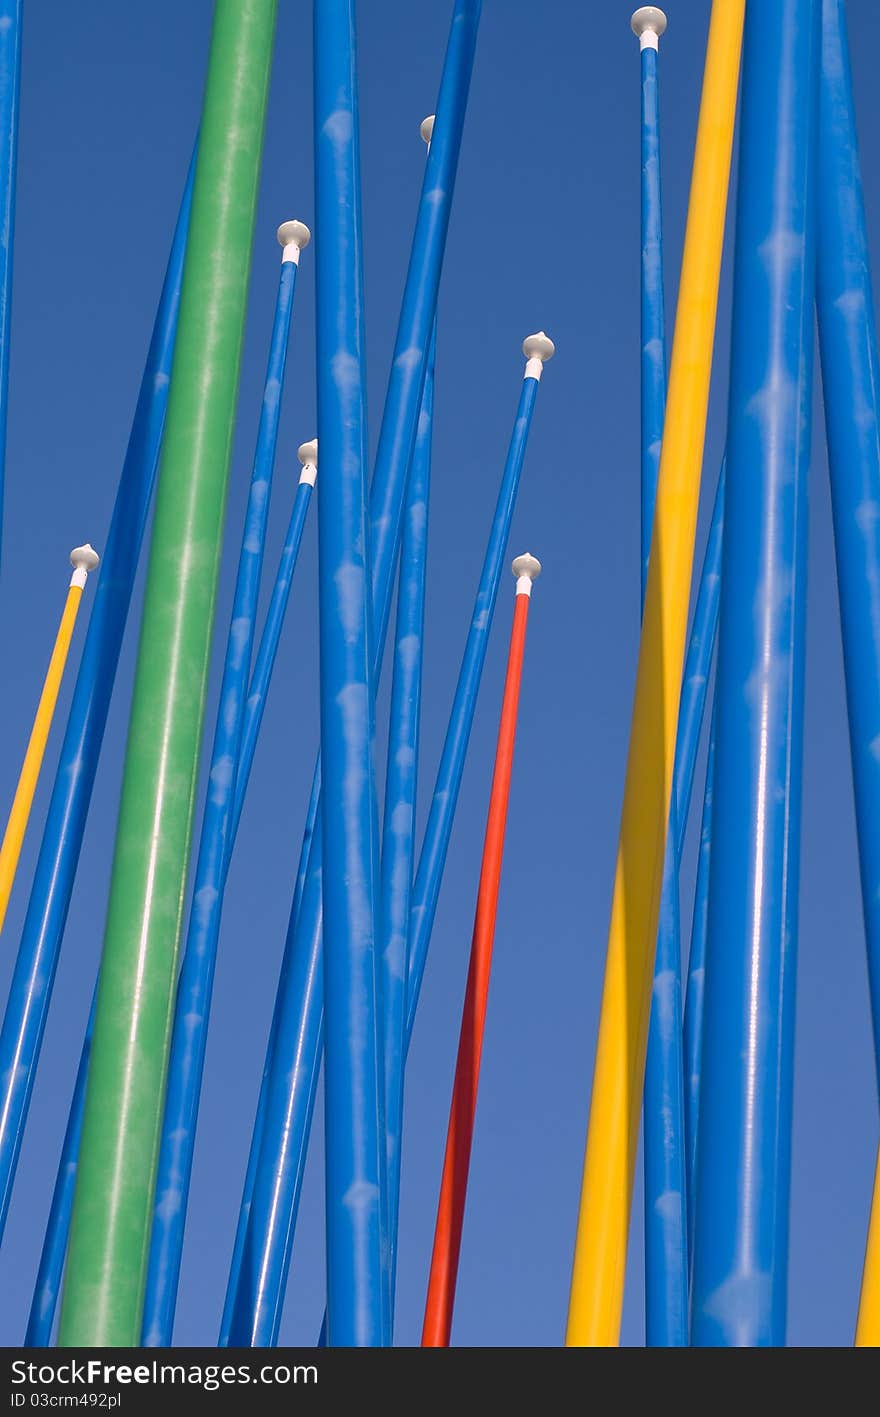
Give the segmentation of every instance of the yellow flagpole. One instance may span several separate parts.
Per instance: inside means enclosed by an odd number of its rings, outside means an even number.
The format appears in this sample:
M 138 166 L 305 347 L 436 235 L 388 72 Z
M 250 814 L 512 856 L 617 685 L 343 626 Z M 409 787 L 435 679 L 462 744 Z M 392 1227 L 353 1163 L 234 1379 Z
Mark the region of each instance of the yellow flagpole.
M 626 777 L 566 1335 L 566 1346 L 614 1346 L 618 1344 L 656 939 L 688 611 L 744 18 L 744 0 L 713 0 L 678 301 Z
M 862 1282 L 855 1340 L 855 1347 L 880 1347 L 880 1152 L 878 1152 L 868 1236 Z
M 3 926 L 48 738 L 79 607 L 88 572 L 98 565 L 99 557 L 88 544 L 71 551 L 70 561 L 74 568 L 53 650 L 0 850 L 0 931 Z

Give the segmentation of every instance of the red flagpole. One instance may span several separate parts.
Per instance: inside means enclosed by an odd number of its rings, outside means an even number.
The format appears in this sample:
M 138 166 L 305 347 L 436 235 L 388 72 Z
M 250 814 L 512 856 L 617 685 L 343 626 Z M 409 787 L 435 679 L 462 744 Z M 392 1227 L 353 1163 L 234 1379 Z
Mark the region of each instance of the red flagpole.
M 480 877 L 465 1000 L 463 1011 L 438 1208 L 421 1346 L 440 1347 L 449 1346 L 470 1160 L 503 853 L 531 584 L 540 572 L 540 562 L 528 554 L 513 561 L 512 571 L 517 578 L 516 599 Z

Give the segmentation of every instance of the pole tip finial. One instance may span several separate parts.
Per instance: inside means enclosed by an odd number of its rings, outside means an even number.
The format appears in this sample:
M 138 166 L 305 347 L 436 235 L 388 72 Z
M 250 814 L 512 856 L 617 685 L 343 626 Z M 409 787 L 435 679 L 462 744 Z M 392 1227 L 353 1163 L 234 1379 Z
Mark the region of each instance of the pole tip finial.
M 527 336 L 522 345 L 522 351 L 527 360 L 538 359 L 542 364 L 552 358 L 555 352 L 555 346 L 553 342 L 543 331 Z
M 431 143 L 435 121 L 435 115 L 431 114 L 422 120 L 419 131 L 422 139 L 427 145 Z
M 281 224 L 277 230 L 277 239 L 284 252 L 284 260 L 290 259 L 297 261 L 300 252 L 307 247 L 311 239 L 311 233 L 309 228 L 299 220 L 290 220 Z
M 667 27 L 667 17 L 663 10 L 655 6 L 642 6 L 633 13 L 630 23 L 632 31 L 640 40 L 640 48 L 650 47 L 657 48 L 659 38 L 665 31 Z
M 299 446 L 297 455 L 303 469 L 300 479 L 300 484 L 305 482 L 314 487 L 316 480 L 318 456 L 318 442 L 316 438 Z
M 70 563 L 74 569 L 89 572 L 93 571 L 98 565 L 100 560 L 99 556 L 91 545 L 87 543 L 73 549 L 70 554 Z
M 513 575 L 517 578 L 526 577 L 531 580 L 535 580 L 540 575 L 542 567 L 540 561 L 530 553 L 524 553 L 513 560 L 511 568 Z
M 542 567 L 540 561 L 528 552 L 515 558 L 512 563 L 511 568 L 513 574 L 516 579 L 516 595 L 530 595 L 533 581 L 540 575 Z

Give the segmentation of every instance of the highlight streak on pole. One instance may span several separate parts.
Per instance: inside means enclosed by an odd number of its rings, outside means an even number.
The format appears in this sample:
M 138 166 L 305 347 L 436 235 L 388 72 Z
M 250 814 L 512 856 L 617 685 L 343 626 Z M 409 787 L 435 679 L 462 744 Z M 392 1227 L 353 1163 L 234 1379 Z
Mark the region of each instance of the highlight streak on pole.
M 679 807 L 676 844 L 677 857 L 682 856 L 691 804 L 699 746 L 706 704 L 718 623 L 721 587 L 726 469 L 723 461 L 716 486 L 711 520 L 701 570 L 683 675 L 676 747 L 674 786 Z
M 528 554 L 515 558 L 512 568 L 518 583 L 487 820 L 466 989 L 459 1040 L 423 1328 L 421 1347 L 449 1347 L 465 1207 L 500 884 L 531 586 L 541 571 L 540 561 Z
M 189 237 L 119 818 L 59 1340 L 62 1346 L 124 1346 L 138 1343 L 182 906 L 207 675 L 276 5 L 274 0 L 218 0 L 215 11 Z
M 0 1037 L 0 1235 L 5 1222 L 85 828 L 158 461 L 167 401 L 195 164 L 193 154 L 180 207 L 107 538 L 60 755 Z
M 645 1274 L 646 1341 L 648 1346 L 685 1346 L 687 1341 L 687 1264 L 686 1247 L 678 861 L 675 844 L 677 814 L 676 793 L 672 794 L 647 1049 L 644 1094 Z M 641 602 L 646 588 L 666 393 L 666 347 L 662 250 L 662 225 L 658 71 L 660 38 L 667 26 L 666 14 L 652 5 L 635 11 L 630 26 L 640 40 L 642 173 L 641 457 Z
M 384 1157 L 380 1027 L 381 1015 L 376 954 L 379 844 L 376 790 L 373 762 L 374 714 L 370 552 L 368 514 L 359 135 L 354 0 L 315 0 L 314 25 L 316 222 L 322 235 L 317 254 L 317 356 L 318 434 L 323 466 L 319 510 L 319 596 L 324 878 L 325 1115 L 328 1332 L 335 1347 L 379 1347 L 388 1339 L 383 1295 Z
M 876 1064 L 880 1086 L 880 766 L 876 750 L 880 728 L 880 520 L 873 512 L 880 503 L 880 382 L 870 266 L 844 9 L 840 0 L 825 0 L 823 7 L 823 42 L 819 137 L 817 305 L 849 723 Z
M 295 897 L 288 928 L 267 1058 L 266 1106 L 256 1119 L 250 1147 L 261 1155 L 247 1167 L 255 1182 L 250 1211 L 245 1221 L 246 1194 L 238 1225 L 247 1227 L 237 1274 L 231 1271 L 225 1312 L 229 1316 L 229 1343 L 233 1346 L 268 1346 L 276 1343 L 319 1071 L 323 1031 L 322 960 L 322 834 L 317 810 L 305 829 L 313 834 L 301 902 Z M 436 123 L 424 176 L 370 495 L 370 514 L 375 640 L 374 680 L 381 669 L 408 474 L 415 441 L 429 343 L 432 330 L 481 10 L 481 0 L 455 0 L 437 107 Z
M 0 0 L 0 540 L 2 536 L 10 347 L 11 313 L 19 109 L 21 53 L 22 0 Z
M 687 1169 L 687 1215 L 689 1254 L 693 1255 L 696 1187 L 696 1162 L 702 1063 L 705 970 L 710 868 L 712 845 L 712 790 L 715 754 L 715 711 L 713 707 L 708 751 L 690 945 L 684 1019 L 685 1117 Z
M 230 859 L 242 812 L 250 774 L 307 513 L 317 475 L 317 441 L 301 445 L 298 454 L 302 470 L 257 653 L 247 701 L 241 746 L 235 777 L 235 791 L 228 847 Z M 93 1032 L 95 1003 L 93 999 L 74 1089 L 43 1246 L 26 1341 L 27 1346 L 48 1346 L 60 1290 L 72 1208 L 85 1098 L 85 1086 Z M 105 557 L 99 591 L 108 562 Z
M 90 545 L 74 548 L 70 555 L 70 562 L 74 568 L 34 720 L 0 850 L 0 932 L 3 927 L 33 801 L 40 773 L 74 629 L 88 573 L 96 568 L 100 560 Z
M 212 754 L 193 889 L 190 918 L 176 994 L 144 1307 L 142 1342 L 146 1347 L 171 1345 L 220 928 L 228 870 L 238 762 L 252 654 L 294 296 L 300 253 L 310 240 L 308 228 L 296 220 L 281 225 L 277 235 L 283 251 L 252 475 L 247 503 L 219 697 Z
M 783 1346 L 785 1334 L 802 742 L 807 499 L 812 391 L 815 137 L 820 37 L 818 0 L 783 0 L 775 6 L 748 6 L 745 34 L 729 411 L 724 555 L 718 651 L 716 746 L 693 1265 L 692 1341 L 695 1346 Z
M 627 770 L 566 1339 L 567 1346 L 615 1346 L 619 1340 L 626 1253 L 668 813 L 671 790 L 693 552 L 735 110 L 744 7 L 743 0 L 714 0 L 712 11 L 681 278 Z
M 393 1329 L 402 1135 L 409 916 L 414 864 L 428 517 L 434 389 L 435 330 L 427 368 L 418 433 L 410 474 L 401 549 L 381 860 L 381 941 L 386 1151 L 389 1223 L 390 1309 Z

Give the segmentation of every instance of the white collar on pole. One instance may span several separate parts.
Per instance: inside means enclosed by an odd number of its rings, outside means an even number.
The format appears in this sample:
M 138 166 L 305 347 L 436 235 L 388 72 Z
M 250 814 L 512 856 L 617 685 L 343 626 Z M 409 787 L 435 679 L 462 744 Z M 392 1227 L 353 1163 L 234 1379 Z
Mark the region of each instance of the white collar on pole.
M 665 14 L 658 6 L 643 6 L 636 10 L 631 19 L 631 28 L 634 34 L 639 38 L 641 51 L 647 48 L 659 50 L 659 37 L 665 32 L 667 25 L 667 18 Z
M 510 569 L 516 578 L 516 596 L 523 595 L 530 596 L 533 582 L 540 575 L 542 567 L 540 561 L 528 552 L 515 558 Z
M 302 472 L 299 480 L 300 484 L 306 483 L 313 487 L 315 486 L 317 474 L 318 446 L 317 438 L 300 445 L 297 455 L 302 467 Z
M 70 554 L 70 563 L 74 568 L 69 585 L 84 589 L 89 572 L 94 570 L 99 564 L 99 557 L 90 544 L 87 543 L 73 549 Z
M 550 359 L 555 352 L 555 345 L 543 330 L 527 337 L 522 343 L 522 351 L 527 361 L 524 373 L 524 378 L 533 378 L 539 382 L 541 378 L 544 363 Z
M 277 237 L 279 244 L 283 247 L 282 263 L 291 262 L 298 265 L 301 251 L 308 245 L 311 239 L 310 229 L 303 223 L 297 220 L 292 220 L 282 223 L 277 230 Z

